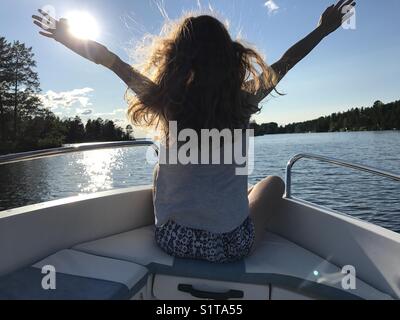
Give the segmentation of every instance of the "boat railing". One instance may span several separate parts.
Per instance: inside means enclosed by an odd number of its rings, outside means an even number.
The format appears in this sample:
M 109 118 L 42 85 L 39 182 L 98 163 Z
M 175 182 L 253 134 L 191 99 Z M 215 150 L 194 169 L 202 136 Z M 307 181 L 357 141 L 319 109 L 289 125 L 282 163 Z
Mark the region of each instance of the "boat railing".
M 143 146 L 152 146 L 158 154 L 158 148 L 156 144 L 151 140 L 145 139 L 135 139 L 137 140 L 124 141 L 110 142 L 90 143 L 76 144 L 66 145 L 62 147 L 42 150 L 19 153 L 5 155 L 0 157 L 0 166 L 2 165 L 25 161 L 33 160 L 43 158 L 58 156 L 66 154 L 98 150 L 107 149 L 121 148 Z
M 400 175 L 387 171 L 383 170 L 360 164 L 353 163 L 351 162 L 323 156 L 312 154 L 298 154 L 291 158 L 287 164 L 286 177 L 286 191 L 285 198 L 292 198 L 292 171 L 293 167 L 299 160 L 304 159 L 308 159 L 326 163 L 355 170 L 369 173 L 374 175 L 384 177 L 396 181 L 400 182 Z

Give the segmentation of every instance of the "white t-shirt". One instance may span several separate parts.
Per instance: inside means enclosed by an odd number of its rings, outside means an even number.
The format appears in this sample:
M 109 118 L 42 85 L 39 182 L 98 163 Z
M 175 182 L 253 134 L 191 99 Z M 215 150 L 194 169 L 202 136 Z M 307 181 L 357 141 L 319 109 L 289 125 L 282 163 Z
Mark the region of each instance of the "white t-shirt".
M 234 160 L 230 165 L 223 161 L 219 164 L 181 164 L 160 163 L 156 168 L 154 179 L 154 204 L 156 225 L 160 226 L 171 220 L 182 226 L 208 231 L 214 233 L 226 233 L 232 231 L 243 223 L 249 215 L 248 188 L 248 175 L 242 173 L 248 163 L 239 165 Z M 246 155 L 248 150 L 248 136 L 243 135 L 239 142 Z M 237 174 L 240 167 L 241 174 Z M 220 149 L 222 154 L 224 150 Z

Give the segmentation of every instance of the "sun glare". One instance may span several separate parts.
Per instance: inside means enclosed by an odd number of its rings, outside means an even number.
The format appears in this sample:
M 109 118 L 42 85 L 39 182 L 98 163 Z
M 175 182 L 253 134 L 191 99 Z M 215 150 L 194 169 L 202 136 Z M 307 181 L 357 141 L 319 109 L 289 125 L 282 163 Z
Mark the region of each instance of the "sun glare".
M 70 31 L 72 35 L 80 39 L 85 39 L 96 40 L 100 34 L 100 30 L 96 20 L 93 16 L 88 13 L 84 11 L 74 11 L 67 14 L 66 17 L 68 20 Z

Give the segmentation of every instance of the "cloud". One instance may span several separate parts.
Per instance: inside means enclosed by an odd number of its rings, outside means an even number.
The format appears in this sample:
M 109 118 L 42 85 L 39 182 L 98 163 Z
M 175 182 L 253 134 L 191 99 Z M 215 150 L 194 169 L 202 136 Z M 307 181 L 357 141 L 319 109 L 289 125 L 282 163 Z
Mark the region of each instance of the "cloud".
M 92 114 L 93 113 L 93 109 L 82 109 L 78 108 L 77 107 L 76 112 L 79 115 L 88 116 Z
M 51 110 L 56 109 L 68 109 L 74 107 L 78 107 L 86 109 L 91 106 L 89 94 L 95 90 L 91 88 L 83 88 L 81 89 L 76 89 L 69 91 L 61 92 L 47 91 L 46 93 L 39 96 L 42 102 L 44 107 Z
M 119 115 L 123 115 L 125 118 L 126 110 L 127 109 L 119 108 L 121 109 L 116 109 L 111 112 L 107 113 L 96 113 L 95 116 L 98 117 L 115 117 Z
M 72 89 L 74 90 L 60 92 L 48 91 L 44 94 L 39 95 L 44 107 L 54 112 L 58 117 L 72 117 L 79 116 L 84 119 L 95 118 L 101 118 L 111 120 L 122 127 L 126 126 L 129 123 L 126 114 L 127 110 L 123 108 L 119 108 L 111 111 L 112 112 L 102 112 L 104 113 L 97 112 L 92 108 L 91 95 L 94 91 L 94 89 L 86 87 L 81 89 Z
M 278 11 L 280 7 L 275 3 L 276 2 L 272 0 L 268 0 L 264 5 L 267 9 L 269 14 L 274 14 Z
M 113 112 L 97 113 L 93 114 L 94 118 L 99 118 L 111 120 L 116 124 L 122 127 L 126 127 L 129 123 L 127 116 L 127 109 L 121 108 L 111 111 Z

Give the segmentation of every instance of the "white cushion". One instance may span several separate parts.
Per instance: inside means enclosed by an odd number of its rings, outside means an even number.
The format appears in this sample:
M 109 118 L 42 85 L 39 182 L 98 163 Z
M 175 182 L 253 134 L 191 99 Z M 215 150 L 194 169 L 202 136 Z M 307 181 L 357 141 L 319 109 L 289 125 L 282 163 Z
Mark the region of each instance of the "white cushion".
M 169 266 L 172 266 L 174 261 L 173 257 L 161 250 L 157 245 L 154 238 L 155 226 L 149 226 L 142 228 L 136 229 L 132 231 L 120 234 L 94 241 L 75 246 L 73 249 L 92 254 L 133 262 L 146 266 L 152 263 L 156 263 Z
M 342 286 L 342 279 L 346 275 L 342 273 L 342 269 L 317 255 L 307 250 L 288 240 L 273 233 L 267 232 L 264 238 L 255 252 L 250 256 L 245 259 L 246 273 L 251 274 L 256 274 L 265 273 L 300 279 L 305 281 L 298 286 L 300 290 L 302 286 L 306 286 L 313 282 L 336 288 L 339 290 L 344 290 Z M 359 279 L 356 279 L 356 289 L 347 292 L 364 299 L 391 299 L 391 297 L 372 287 Z
M 130 290 L 147 275 L 148 271 L 142 266 L 132 263 L 88 254 L 73 250 L 63 250 L 33 265 L 33 267 L 41 269 L 45 266 L 49 265 L 54 267 L 57 273 L 61 273 L 76 276 L 100 280 L 104 280 L 119 283 L 125 285 Z

